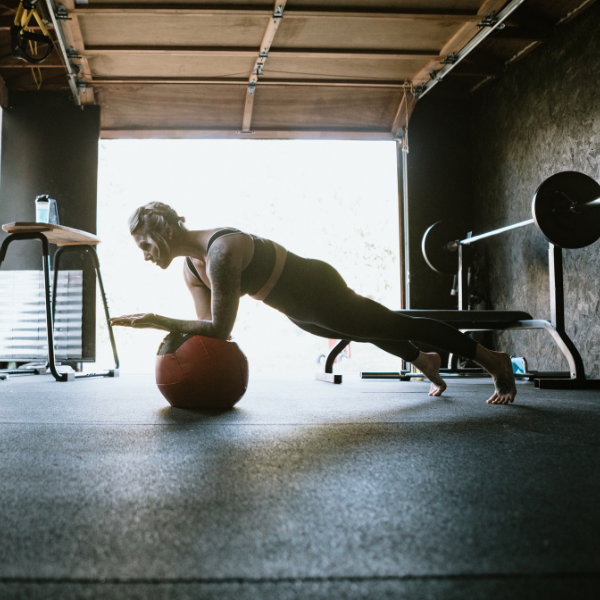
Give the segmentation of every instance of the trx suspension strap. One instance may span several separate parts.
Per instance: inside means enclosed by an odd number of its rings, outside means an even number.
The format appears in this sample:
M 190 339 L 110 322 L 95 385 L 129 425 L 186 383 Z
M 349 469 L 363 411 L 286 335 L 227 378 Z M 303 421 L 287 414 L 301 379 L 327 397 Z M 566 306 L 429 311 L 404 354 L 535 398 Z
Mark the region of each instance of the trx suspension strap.
M 53 49 L 53 42 L 43 21 L 37 12 L 36 5 L 39 0 L 21 0 L 15 16 L 14 24 L 11 27 L 11 55 L 32 64 L 41 64 L 49 56 Z M 33 16 L 42 33 L 36 33 L 28 30 L 29 24 Z M 43 44 L 47 46 L 45 54 L 41 57 L 35 57 L 32 54 L 37 54 L 37 44 Z M 31 52 L 31 55 L 28 51 L 28 45 Z

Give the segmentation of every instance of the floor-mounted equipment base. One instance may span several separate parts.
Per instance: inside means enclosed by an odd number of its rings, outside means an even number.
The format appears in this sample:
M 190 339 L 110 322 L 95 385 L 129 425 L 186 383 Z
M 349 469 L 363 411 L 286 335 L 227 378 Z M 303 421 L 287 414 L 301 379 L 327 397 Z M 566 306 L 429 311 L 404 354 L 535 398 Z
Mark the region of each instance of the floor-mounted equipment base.
M 564 390 L 600 390 L 600 380 L 596 379 L 584 380 L 565 378 L 559 379 L 534 379 L 534 384 L 536 388 L 541 389 Z

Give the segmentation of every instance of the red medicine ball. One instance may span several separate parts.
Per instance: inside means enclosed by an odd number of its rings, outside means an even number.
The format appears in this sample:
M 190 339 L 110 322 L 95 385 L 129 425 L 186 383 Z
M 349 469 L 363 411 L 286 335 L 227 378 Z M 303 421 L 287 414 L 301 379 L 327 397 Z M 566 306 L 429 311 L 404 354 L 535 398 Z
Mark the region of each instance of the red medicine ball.
M 224 410 L 232 408 L 243 396 L 248 386 L 249 371 L 247 358 L 235 342 L 215 339 L 198 335 L 171 333 L 165 337 L 159 348 L 155 366 L 156 380 L 159 390 L 171 405 L 178 408 L 192 408 L 210 410 Z

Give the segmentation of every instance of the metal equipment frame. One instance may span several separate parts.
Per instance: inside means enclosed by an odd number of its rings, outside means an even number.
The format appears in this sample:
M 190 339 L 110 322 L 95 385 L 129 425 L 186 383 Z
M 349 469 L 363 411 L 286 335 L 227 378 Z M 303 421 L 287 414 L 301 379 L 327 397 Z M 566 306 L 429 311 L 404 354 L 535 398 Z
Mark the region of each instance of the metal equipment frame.
M 600 380 L 590 380 L 586 379 L 583 361 L 574 343 L 566 332 L 565 321 L 563 249 L 549 242 L 549 278 L 551 313 L 550 321 L 537 319 L 518 321 L 504 329 L 542 329 L 548 332 L 567 360 L 569 367 L 568 377 L 559 372 L 554 376 L 538 377 L 534 374 L 530 374 L 537 388 L 546 389 L 600 389 Z M 509 229 L 502 228 L 474 238 L 469 237 L 460 241 L 458 251 L 458 294 L 459 310 L 468 310 L 468 269 L 467 265 L 470 258 L 468 246 L 472 242 L 501 233 Z M 462 332 L 491 331 L 483 327 L 479 329 L 464 329 Z
M 51 267 L 50 263 L 49 244 L 47 237 L 39 232 L 30 232 L 26 233 L 14 233 L 5 238 L 0 249 L 0 268 L 4 260 L 9 246 L 13 241 L 38 239 L 42 244 L 42 261 L 44 280 L 46 319 L 46 323 L 48 346 L 48 359 L 46 367 L 42 368 L 20 369 L 6 369 L 0 371 L 0 379 L 5 379 L 8 374 L 45 374 L 48 368 L 56 381 L 63 382 L 71 381 L 82 378 L 101 377 L 119 377 L 119 361 L 114 337 L 110 323 L 109 311 L 100 270 L 99 261 L 94 247 L 89 245 L 63 246 L 58 249 L 55 255 L 54 285 L 52 291 L 50 285 L 50 273 Z M 86 255 L 91 258 L 97 275 L 105 311 L 115 364 L 115 368 L 101 372 L 85 373 L 59 373 L 56 365 L 54 339 L 54 322 L 58 268 L 62 252 L 69 250 L 81 250 L 86 249 Z
M 567 360 L 569 367 L 569 372 L 531 372 L 519 376 L 534 381 L 535 387 L 541 389 L 600 389 L 600 380 L 586 379 L 582 357 L 574 343 L 566 332 L 565 325 L 564 281 L 562 249 L 549 242 L 549 276 L 551 307 L 551 320 L 528 319 L 516 320 L 506 324 L 496 323 L 486 324 L 484 319 L 480 325 L 459 329 L 465 333 L 483 331 L 494 331 L 514 329 L 541 329 L 548 332 Z M 459 242 L 458 253 L 458 288 L 459 310 L 455 313 L 484 312 L 494 313 L 496 311 L 468 311 L 468 289 L 467 266 L 469 258 L 468 244 L 470 239 Z M 316 379 L 337 384 L 342 383 L 342 375 L 333 374 L 333 365 L 336 357 L 351 342 L 341 339 L 330 351 L 325 362 L 324 371 L 316 374 Z M 361 373 L 362 379 L 391 379 L 405 381 L 424 376 L 419 373 L 403 371 L 386 373 L 368 372 Z M 441 369 L 442 376 L 487 376 L 481 369 L 457 369 L 455 357 L 451 355 L 448 369 Z

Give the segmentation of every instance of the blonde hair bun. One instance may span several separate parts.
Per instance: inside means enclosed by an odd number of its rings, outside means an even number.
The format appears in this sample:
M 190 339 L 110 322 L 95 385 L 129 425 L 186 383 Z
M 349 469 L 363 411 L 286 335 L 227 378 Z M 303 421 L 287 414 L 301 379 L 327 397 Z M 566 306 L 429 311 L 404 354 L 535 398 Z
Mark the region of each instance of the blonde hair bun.
M 170 206 L 161 202 L 151 202 L 136 209 L 129 219 L 129 229 L 131 235 L 144 233 L 155 237 L 164 238 L 168 225 L 179 231 L 187 231 L 185 224 L 185 217 L 179 216 L 175 210 Z

